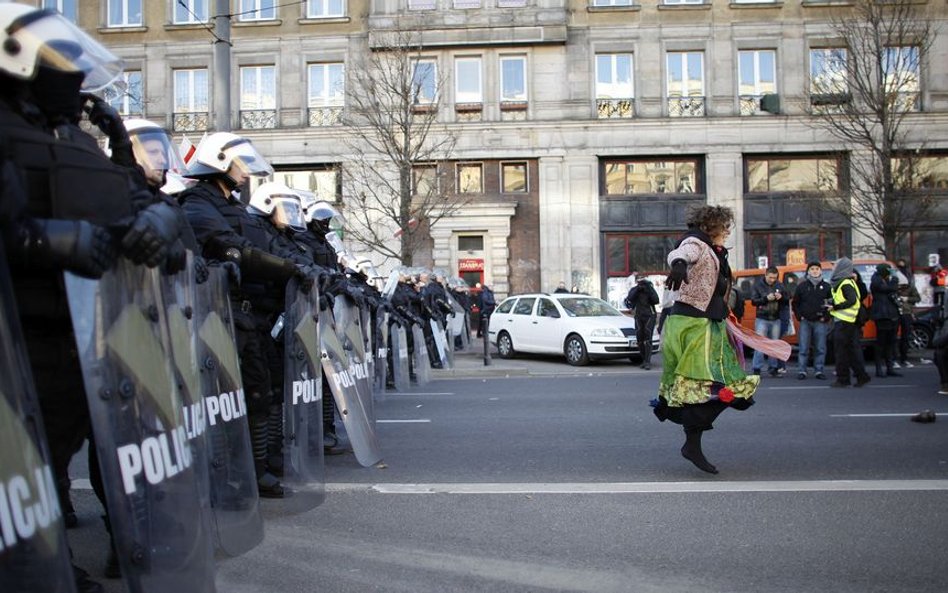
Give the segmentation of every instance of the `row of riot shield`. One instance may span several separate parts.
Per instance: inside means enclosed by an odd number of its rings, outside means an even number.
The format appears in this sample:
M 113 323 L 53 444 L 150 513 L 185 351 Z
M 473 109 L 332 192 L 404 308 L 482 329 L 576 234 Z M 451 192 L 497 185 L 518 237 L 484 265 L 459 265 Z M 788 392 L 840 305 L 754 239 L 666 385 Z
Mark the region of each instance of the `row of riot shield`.
M 11 288 L 12 284 L 8 271 L 0 237 L 0 582 L 4 591 L 27 591 L 41 593 L 74 593 L 75 586 L 65 534 L 65 528 L 53 477 L 52 466 L 28 359 Z

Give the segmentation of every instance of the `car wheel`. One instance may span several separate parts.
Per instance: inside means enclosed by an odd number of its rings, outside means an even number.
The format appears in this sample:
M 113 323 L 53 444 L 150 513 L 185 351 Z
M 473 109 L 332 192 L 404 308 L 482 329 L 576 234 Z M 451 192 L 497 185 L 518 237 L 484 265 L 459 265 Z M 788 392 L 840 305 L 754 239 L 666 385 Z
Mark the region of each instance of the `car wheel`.
M 568 363 L 574 366 L 585 366 L 589 361 L 588 354 L 584 343 L 581 337 L 575 334 L 571 334 L 566 340 L 564 348 L 564 353 Z
M 506 332 L 501 332 L 497 340 L 497 347 L 500 358 L 509 359 L 514 356 L 514 349 L 510 335 Z
M 927 327 L 920 325 L 913 325 L 909 340 L 909 344 L 910 348 L 919 350 L 929 348 L 933 337 L 931 330 Z

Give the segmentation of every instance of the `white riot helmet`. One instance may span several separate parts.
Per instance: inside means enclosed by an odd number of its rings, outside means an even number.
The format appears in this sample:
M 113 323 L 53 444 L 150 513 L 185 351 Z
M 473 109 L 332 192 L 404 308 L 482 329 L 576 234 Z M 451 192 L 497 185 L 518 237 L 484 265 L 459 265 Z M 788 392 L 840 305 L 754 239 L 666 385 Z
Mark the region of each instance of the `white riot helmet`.
M 355 263 L 353 267 L 359 273 L 365 276 L 368 281 L 382 278 L 369 258 L 359 258 Z
M 166 174 L 170 173 L 180 177 L 169 185 L 170 193 L 162 187 L 165 192 L 173 195 L 175 189 L 184 190 L 183 181 L 179 178 L 186 173 L 186 167 L 167 131 L 160 126 L 148 120 L 134 118 L 123 121 L 132 144 L 133 151 L 136 161 L 142 168 L 149 183 L 156 186 L 169 186 Z
M 307 203 L 305 200 L 306 196 L 304 196 L 304 212 L 307 223 L 315 223 L 325 233 L 341 230 L 345 227 L 345 219 L 343 215 L 327 201 L 313 199 Z M 308 194 L 314 198 L 315 194 Z
M 241 184 L 241 179 L 233 177 L 228 173 L 235 167 L 234 173 L 249 176 L 265 177 L 273 174 L 273 170 L 269 163 L 259 153 L 248 139 L 228 132 L 218 132 L 208 136 L 202 140 L 188 166 L 187 177 L 198 179 L 207 178 L 220 179 L 232 189 Z
M 299 194 L 284 184 L 276 182 L 268 182 L 259 186 L 253 193 L 249 201 L 248 211 L 269 218 L 275 227 L 282 230 L 288 228 L 299 232 L 306 231 L 306 226 L 303 215 L 303 210 Z
M 16 3 L 0 3 L 0 28 L 3 38 L 0 48 L 0 71 L 18 79 L 31 80 L 36 76 L 38 66 L 44 66 L 64 72 L 84 72 L 81 90 L 89 92 L 97 91 L 109 86 L 123 73 L 123 62 L 56 11 L 49 9 L 41 9 Z

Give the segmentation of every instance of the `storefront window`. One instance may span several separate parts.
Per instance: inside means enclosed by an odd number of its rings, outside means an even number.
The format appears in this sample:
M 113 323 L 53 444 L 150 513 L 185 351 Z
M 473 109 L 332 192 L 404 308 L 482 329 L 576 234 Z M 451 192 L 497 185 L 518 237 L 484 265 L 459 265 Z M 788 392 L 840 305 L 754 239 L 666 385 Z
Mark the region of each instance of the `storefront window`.
M 803 261 L 810 261 L 814 259 L 825 260 L 836 260 L 842 255 L 843 243 L 842 231 L 820 233 L 812 232 L 785 232 L 751 233 L 747 265 L 754 268 L 758 267 L 758 257 L 768 257 L 768 265 L 787 265 L 788 253 L 792 250 L 803 250 Z
M 681 160 L 606 161 L 604 165 L 605 195 L 661 194 L 693 194 L 699 191 L 699 181 L 700 162 L 696 159 Z
M 835 191 L 839 189 L 839 180 L 840 160 L 835 157 L 780 158 L 752 158 L 746 158 L 747 170 L 747 192 L 752 193 L 789 192 L 818 192 Z
M 606 268 L 608 276 L 627 276 L 633 273 L 660 273 L 667 270 L 666 258 L 668 254 L 675 246 L 680 238 L 680 233 L 670 234 L 606 234 Z

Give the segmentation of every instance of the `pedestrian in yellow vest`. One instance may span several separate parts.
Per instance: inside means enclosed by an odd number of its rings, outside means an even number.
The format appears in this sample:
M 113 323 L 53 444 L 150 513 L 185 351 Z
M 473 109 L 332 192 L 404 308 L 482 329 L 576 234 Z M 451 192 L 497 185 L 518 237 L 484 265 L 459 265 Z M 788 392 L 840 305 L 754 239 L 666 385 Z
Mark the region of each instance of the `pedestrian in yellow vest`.
M 871 380 L 863 365 L 859 363 L 858 350 L 861 346 L 859 341 L 860 329 L 857 320 L 862 298 L 854 278 L 856 272 L 850 259 L 843 257 L 836 262 L 831 278 L 832 287 L 831 292 L 832 304 L 828 306 L 834 321 L 833 335 L 836 360 L 836 380 L 830 386 L 838 388 L 850 386 L 851 375 L 855 376 L 856 381 L 855 386 L 860 388 Z

